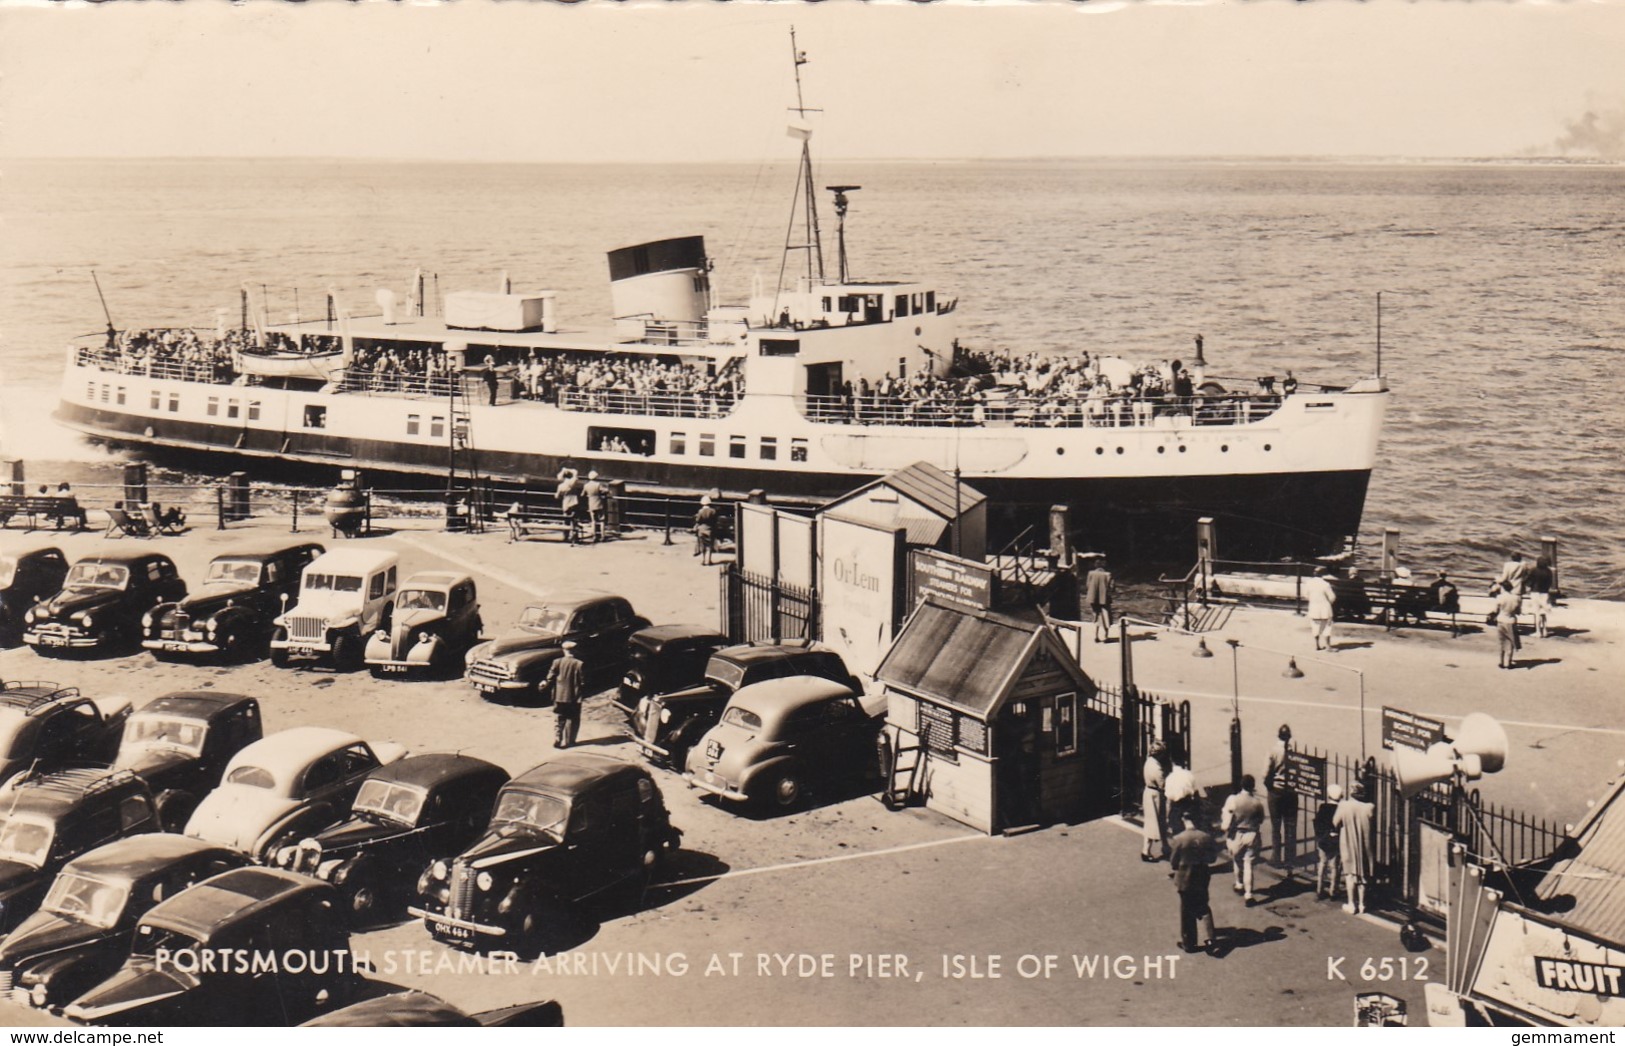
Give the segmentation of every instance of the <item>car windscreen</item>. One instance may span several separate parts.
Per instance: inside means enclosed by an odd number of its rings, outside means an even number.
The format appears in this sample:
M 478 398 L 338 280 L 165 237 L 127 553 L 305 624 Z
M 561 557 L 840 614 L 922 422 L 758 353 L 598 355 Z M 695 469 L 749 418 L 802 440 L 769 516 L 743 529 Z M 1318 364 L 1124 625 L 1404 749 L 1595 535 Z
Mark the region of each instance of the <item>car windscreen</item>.
M 0 860 L 11 860 L 37 868 L 42 867 L 46 861 L 54 834 L 54 823 L 15 813 L 0 821 Z
M 363 579 L 358 576 L 312 572 L 307 571 L 304 575 L 303 586 L 306 591 L 360 592 L 363 589 Z
M 79 587 L 121 589 L 126 585 L 129 577 L 129 570 L 122 565 L 81 562 L 72 567 L 66 581 L 67 587 Z
M 555 634 L 562 634 L 568 625 L 568 611 L 552 607 L 532 605 L 526 607 L 522 613 L 518 623 L 522 627 Z
M 102 929 L 111 928 L 117 921 L 125 906 L 129 887 L 127 883 L 106 880 L 65 870 L 56 877 L 42 905 L 44 911 Z
M 397 607 L 402 610 L 419 609 L 438 611 L 444 611 L 446 604 L 446 594 L 440 591 L 416 589 L 403 589 L 397 598 Z
M 762 723 L 760 717 L 754 712 L 740 706 L 730 706 L 724 713 L 721 721 L 725 724 L 730 725 L 753 731 L 761 729 Z
M 352 808 L 358 813 L 369 814 L 408 826 L 415 826 L 427 797 L 427 791 L 421 788 L 397 782 L 390 782 L 374 778 L 364 781 Z
M 0 588 L 8 587 L 14 582 L 17 563 L 13 557 L 0 557 Z
M 215 560 L 209 565 L 205 583 L 227 582 L 232 583 L 257 583 L 260 578 L 261 563 L 251 560 Z
M 556 797 L 543 794 L 512 790 L 501 793 L 491 820 L 492 827 L 496 828 L 506 824 L 520 825 L 561 838 L 568 808 L 564 801 Z
M 249 765 L 244 765 L 232 769 L 226 776 L 226 783 L 270 790 L 276 787 L 275 777 L 271 772 L 261 767 Z
M 735 662 L 724 658 L 714 657 L 708 661 L 705 673 L 707 678 L 721 684 L 730 691 L 739 689 L 743 682 L 744 668 Z
M 126 723 L 120 750 L 135 748 L 175 750 L 193 756 L 201 755 L 206 734 L 205 724 L 192 720 L 157 714 L 137 714 Z

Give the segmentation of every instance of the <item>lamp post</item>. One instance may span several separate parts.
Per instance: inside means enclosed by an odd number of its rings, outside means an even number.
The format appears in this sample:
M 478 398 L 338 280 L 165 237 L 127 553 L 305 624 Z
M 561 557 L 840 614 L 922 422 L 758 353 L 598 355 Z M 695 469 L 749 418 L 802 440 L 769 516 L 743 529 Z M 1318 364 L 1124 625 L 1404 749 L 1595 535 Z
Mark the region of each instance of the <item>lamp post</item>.
M 1366 732 L 1366 698 L 1364 674 L 1362 670 L 1349 665 L 1312 657 L 1301 657 L 1302 662 L 1354 673 L 1358 683 L 1360 736 L 1360 758 L 1362 767 L 1367 759 Z M 1288 678 L 1301 678 L 1305 675 L 1298 666 L 1300 656 L 1292 653 L 1261 647 L 1251 648 L 1288 658 L 1288 663 L 1282 674 Z M 1239 737 L 1239 715 L 1233 712 L 1232 729 L 1232 753 L 1233 775 L 1238 775 L 1240 742 Z M 1233 693 L 1240 693 L 1235 681 L 1235 670 L 1233 662 Z M 1228 639 L 1234 653 L 1239 644 L 1238 640 Z M 1234 703 L 1240 698 L 1233 698 Z
M 1239 653 L 1240 641 L 1232 638 L 1225 640 L 1232 650 L 1232 718 L 1230 724 L 1231 792 L 1240 792 L 1243 772 L 1242 734 L 1239 716 Z

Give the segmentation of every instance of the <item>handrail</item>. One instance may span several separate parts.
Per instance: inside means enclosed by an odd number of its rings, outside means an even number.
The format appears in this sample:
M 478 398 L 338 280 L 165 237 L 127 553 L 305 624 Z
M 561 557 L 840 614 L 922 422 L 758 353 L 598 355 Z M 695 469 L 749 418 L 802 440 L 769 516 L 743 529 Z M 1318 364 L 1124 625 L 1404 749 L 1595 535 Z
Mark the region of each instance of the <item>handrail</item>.
M 947 427 L 1011 426 L 1021 428 L 1153 428 L 1164 418 L 1186 418 L 1189 425 L 1202 426 L 1246 424 L 1267 418 L 1280 408 L 1282 397 L 1235 394 L 1132 400 L 1121 395 L 1101 398 L 1007 396 L 945 400 L 926 398 L 801 395 L 797 401 L 803 415 L 812 422 Z
M 692 418 L 724 418 L 731 415 L 738 401 L 731 396 L 695 392 L 677 393 L 668 392 L 636 393 L 613 389 L 593 389 L 563 388 L 558 391 L 557 406 L 562 410 L 597 413 Z

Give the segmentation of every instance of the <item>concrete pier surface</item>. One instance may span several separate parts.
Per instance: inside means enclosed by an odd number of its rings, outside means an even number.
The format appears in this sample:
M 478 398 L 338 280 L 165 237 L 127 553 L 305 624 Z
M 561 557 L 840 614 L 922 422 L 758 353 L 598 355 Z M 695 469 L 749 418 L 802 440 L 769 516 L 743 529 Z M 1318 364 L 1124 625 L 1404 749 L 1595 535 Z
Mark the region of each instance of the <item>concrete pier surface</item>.
M 1386 991 L 1408 1000 L 1412 1024 L 1423 1022 L 1421 977 L 1442 977 L 1443 951 L 1406 953 L 1391 926 L 1353 916 L 1268 872 L 1268 900 L 1248 908 L 1218 875 L 1212 893 L 1223 945 L 1218 958 L 1177 952 L 1177 899 L 1163 864 L 1139 863 L 1137 834 L 1115 818 L 991 839 L 923 809 L 891 813 L 870 797 L 851 798 L 783 817 L 748 818 L 702 801 L 667 770 L 655 775 L 685 839 L 676 882 L 583 918 L 564 948 L 541 963 L 482 962 L 434 943 L 413 921 L 355 937 L 383 982 L 428 989 L 470 1010 L 535 998 L 558 998 L 571 1025 L 1068 1025 L 1346 1025 L 1356 991 Z M 1193 703 L 1195 771 L 1205 785 L 1227 782 L 1234 669 L 1248 770 L 1260 775 L 1277 726 L 1287 721 L 1302 744 L 1359 755 L 1359 683 L 1364 676 L 1366 749 L 1380 759 L 1380 709 L 1384 703 L 1453 723 L 1466 712 L 1485 711 L 1505 724 L 1511 743 L 1505 770 L 1479 783 L 1484 797 L 1560 823 L 1577 821 L 1625 755 L 1625 717 L 1616 710 L 1625 677 L 1625 605 L 1574 601 L 1554 612 L 1551 639 L 1527 639 L 1518 670 L 1497 670 L 1494 632 L 1482 626 L 1454 638 L 1448 629 L 1338 625 L 1336 653 L 1315 654 L 1305 620 L 1285 611 L 1236 610 L 1203 637 L 1213 658 L 1191 657 L 1197 638 L 1133 627 L 1136 683 L 1148 692 Z M 78 686 L 93 697 L 125 696 L 138 704 L 175 689 L 215 689 L 259 696 L 268 732 L 305 724 L 332 725 L 420 752 L 457 749 L 521 772 L 551 754 L 550 712 L 487 702 L 460 680 L 406 681 L 273 668 L 267 661 L 229 667 L 158 663 L 144 653 L 98 660 L 47 658 L 17 647 L 0 652 L 0 676 Z M 510 544 L 505 531 L 477 535 L 402 528 L 351 542 L 397 549 L 404 571 L 462 568 L 476 576 L 488 634 L 505 630 L 528 600 L 588 588 L 623 594 L 650 621 L 717 624 L 717 570 L 700 566 L 686 534 L 667 547 L 658 533 L 590 547 L 544 541 Z M 0 532 L 0 551 L 55 543 L 69 558 L 146 546 L 173 556 L 186 578 L 198 579 L 207 560 L 243 541 L 260 545 L 287 533 L 287 524 L 247 522 L 217 532 L 210 524 L 174 538 L 106 540 L 98 534 Z M 605 693 L 587 703 L 583 743 L 633 761 L 638 757 Z M 1118 682 L 1120 646 L 1083 641 L 1082 663 L 1101 682 Z M 1404 960 L 1405 977 L 1361 978 L 1363 963 Z M 0 1024 L 35 1016 L 0 1002 Z M 1287 657 L 1296 656 L 1302 679 L 1283 678 Z M 301 530 L 335 548 L 324 527 Z

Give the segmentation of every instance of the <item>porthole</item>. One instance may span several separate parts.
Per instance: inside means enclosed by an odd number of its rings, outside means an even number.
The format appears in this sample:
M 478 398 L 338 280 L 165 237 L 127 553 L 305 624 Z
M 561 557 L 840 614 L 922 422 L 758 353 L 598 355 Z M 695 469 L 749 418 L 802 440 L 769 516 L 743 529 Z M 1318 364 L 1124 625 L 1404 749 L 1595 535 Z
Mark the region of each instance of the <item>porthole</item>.
M 1157 451 L 1160 455 L 1166 453 L 1166 446 L 1158 446 Z
M 1116 448 L 1116 454 L 1120 455 L 1124 454 L 1124 449 L 1121 445 Z
M 1227 444 L 1222 444 L 1220 448 L 1221 453 L 1227 453 L 1229 448 Z
M 1178 449 L 1179 453 L 1185 453 L 1188 449 L 1186 445 L 1179 445 Z
M 1272 445 L 1267 443 L 1263 445 L 1263 451 L 1267 452 L 1271 451 Z
M 915 336 L 918 337 L 922 335 L 922 328 L 917 326 L 915 329 Z
M 1094 452 L 1098 455 L 1104 455 L 1104 447 L 1096 447 Z
M 1057 446 L 1055 450 L 1057 455 L 1064 455 L 1065 451 L 1064 447 Z

